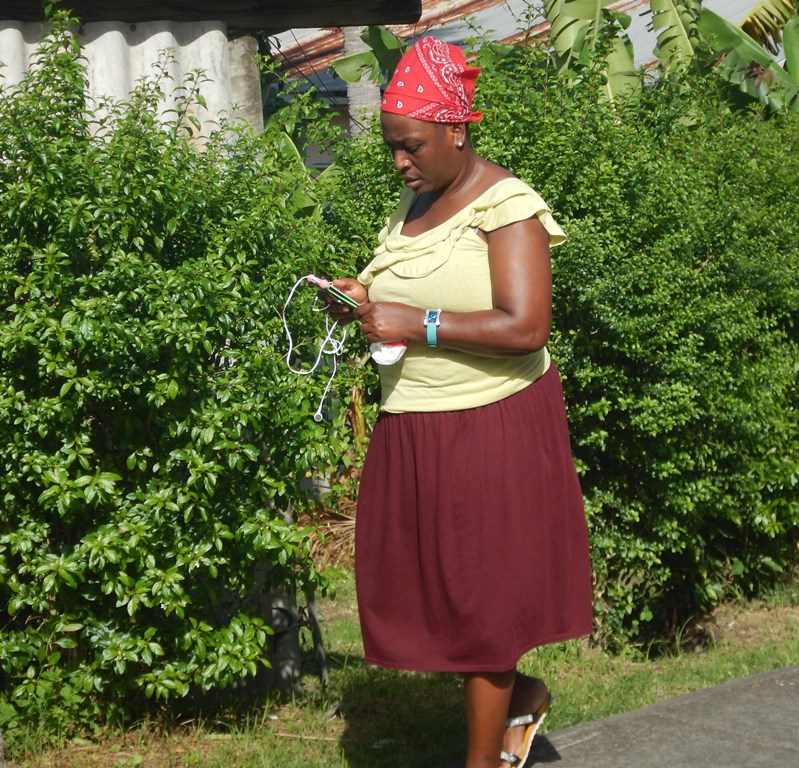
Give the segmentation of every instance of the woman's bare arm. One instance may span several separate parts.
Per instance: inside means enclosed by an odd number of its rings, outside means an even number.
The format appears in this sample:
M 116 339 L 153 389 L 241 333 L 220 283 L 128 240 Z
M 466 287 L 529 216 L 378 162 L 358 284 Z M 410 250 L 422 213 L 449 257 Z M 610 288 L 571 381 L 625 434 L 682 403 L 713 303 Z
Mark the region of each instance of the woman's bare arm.
M 484 311 L 462 313 L 442 312 L 437 335 L 439 347 L 461 350 L 484 356 L 508 356 L 526 354 L 543 348 L 549 337 L 551 321 L 551 277 L 548 233 L 537 219 L 533 218 L 511 224 L 486 234 L 492 289 L 492 308 Z M 361 329 L 369 341 L 391 341 L 401 339 L 426 343 L 426 330 L 423 324 L 424 309 L 391 302 L 367 303 L 351 311 L 361 322 Z

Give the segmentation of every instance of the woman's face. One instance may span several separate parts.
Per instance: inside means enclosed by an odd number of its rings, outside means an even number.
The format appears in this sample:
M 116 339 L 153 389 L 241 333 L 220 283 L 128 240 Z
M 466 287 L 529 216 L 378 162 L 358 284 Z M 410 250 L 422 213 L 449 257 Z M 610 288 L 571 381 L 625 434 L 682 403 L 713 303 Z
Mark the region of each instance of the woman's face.
M 456 145 L 457 141 L 465 142 L 465 126 L 427 122 L 401 115 L 384 112 L 380 114 L 384 141 L 392 153 L 394 164 L 406 185 L 418 194 L 439 191 L 447 187 L 457 176 L 461 169 L 463 153 Z

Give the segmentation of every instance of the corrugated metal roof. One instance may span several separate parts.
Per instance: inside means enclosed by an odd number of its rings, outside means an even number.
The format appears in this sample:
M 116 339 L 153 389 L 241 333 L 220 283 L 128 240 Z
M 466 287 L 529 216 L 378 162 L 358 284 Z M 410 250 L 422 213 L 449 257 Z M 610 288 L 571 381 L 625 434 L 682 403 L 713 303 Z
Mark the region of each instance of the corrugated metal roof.
M 531 0 L 422 0 L 422 16 L 416 24 L 387 26 L 393 33 L 410 42 L 428 33 L 457 44 L 475 36 L 474 27 L 480 29 L 488 40 L 509 42 L 531 31 L 535 34 L 544 33 L 549 26 L 541 15 L 531 12 Z M 271 38 L 278 57 L 283 63 L 290 77 L 305 78 L 322 91 L 342 89 L 327 70 L 331 61 L 343 55 L 343 37 L 340 28 L 302 28 L 291 30 Z M 621 0 L 611 5 L 613 9 L 630 14 L 632 21 L 628 33 L 633 43 L 636 65 L 642 65 L 651 60 L 656 38 L 654 33 L 647 28 L 651 22 L 648 0 Z M 704 5 L 734 23 L 740 23 L 756 4 L 753 0 L 705 0 Z
M 109 21 L 131 23 L 167 20 L 173 22 L 223 22 L 229 31 L 281 31 L 292 27 L 306 25 L 411 23 L 420 17 L 421 0 L 289 0 L 168 0 L 116 0 L 112 3 L 107 0 L 61 0 L 60 7 L 72 9 L 83 23 L 105 22 Z M 3 0 L 0 10 L 0 19 L 30 22 L 37 22 L 43 19 L 42 0 Z

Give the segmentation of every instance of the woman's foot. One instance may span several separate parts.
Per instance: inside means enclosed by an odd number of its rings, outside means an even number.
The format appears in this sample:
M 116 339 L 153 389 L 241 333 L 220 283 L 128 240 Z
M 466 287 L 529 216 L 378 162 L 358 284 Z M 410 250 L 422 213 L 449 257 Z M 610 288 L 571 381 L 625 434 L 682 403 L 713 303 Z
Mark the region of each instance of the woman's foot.
M 517 672 L 515 680 L 509 708 L 509 720 L 521 716 L 537 715 L 532 723 L 521 724 L 506 728 L 503 744 L 503 752 L 510 756 L 517 756 L 520 762 L 516 763 L 511 760 L 502 760 L 501 764 L 502 768 L 521 768 L 529 754 L 533 738 L 549 704 L 550 695 L 546 685 L 542 680 L 521 674 Z

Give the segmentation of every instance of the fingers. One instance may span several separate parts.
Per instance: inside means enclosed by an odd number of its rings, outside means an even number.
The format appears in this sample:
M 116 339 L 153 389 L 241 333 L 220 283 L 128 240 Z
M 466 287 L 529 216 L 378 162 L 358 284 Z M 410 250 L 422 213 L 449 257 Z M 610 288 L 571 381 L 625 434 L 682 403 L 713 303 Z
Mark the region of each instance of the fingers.
M 317 295 L 325 304 L 325 308 L 328 314 L 339 323 L 346 324 L 356 319 L 351 304 L 360 304 L 366 302 L 368 298 L 365 288 L 356 280 L 352 278 L 340 278 L 332 281 L 325 280 Z
M 350 323 L 357 319 L 353 309 L 326 296 L 322 298 L 327 302 L 326 310 L 331 318 L 342 324 Z
M 371 342 L 384 341 L 395 341 L 405 338 L 403 331 L 404 307 L 393 303 L 379 302 L 375 303 L 367 303 L 359 306 L 353 311 L 355 315 L 361 322 L 361 332 Z
M 332 285 L 351 298 L 358 304 L 362 304 L 368 302 L 368 295 L 365 287 L 354 278 L 339 278 L 332 281 Z

